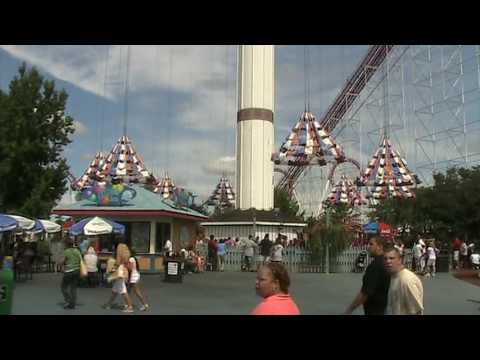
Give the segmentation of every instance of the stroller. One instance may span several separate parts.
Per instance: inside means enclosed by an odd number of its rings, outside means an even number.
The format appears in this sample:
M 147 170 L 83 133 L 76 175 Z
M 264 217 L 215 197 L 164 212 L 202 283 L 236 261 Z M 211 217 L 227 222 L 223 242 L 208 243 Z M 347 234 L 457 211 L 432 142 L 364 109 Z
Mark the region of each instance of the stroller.
M 367 257 L 367 252 L 365 251 L 361 251 L 356 260 L 354 272 L 362 272 L 364 271 L 366 267 Z

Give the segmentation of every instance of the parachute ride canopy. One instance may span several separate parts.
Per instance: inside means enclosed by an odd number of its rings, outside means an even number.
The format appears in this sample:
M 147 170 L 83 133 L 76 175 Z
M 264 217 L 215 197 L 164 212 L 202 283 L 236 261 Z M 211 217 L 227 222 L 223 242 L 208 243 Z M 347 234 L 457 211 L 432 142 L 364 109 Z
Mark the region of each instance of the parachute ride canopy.
M 105 176 L 101 174 L 101 168 L 103 167 L 105 158 L 104 154 L 102 152 L 98 152 L 82 176 L 82 177 L 77 180 L 74 184 L 73 188 L 80 190 L 87 186 L 92 185 L 93 181 L 98 180 L 101 178 L 103 179 Z
M 174 191 L 176 187 L 175 185 L 168 175 L 169 174 L 165 174 L 165 175 L 156 185 L 153 191 L 160 194 L 164 199 L 173 199 L 175 195 Z
M 117 142 L 111 151 L 105 159 L 104 163 L 101 169 L 101 173 L 104 175 L 109 175 L 113 178 L 121 178 L 126 183 L 146 183 L 154 180 L 153 174 L 149 171 L 147 169 L 142 158 L 137 153 L 130 139 L 124 135 Z
M 335 184 L 327 200 L 329 202 L 333 205 L 338 205 L 343 203 L 351 207 L 356 206 L 363 205 L 367 203 L 366 199 L 363 197 L 356 184 L 344 175 L 342 175 L 340 180 Z
M 377 204 L 379 200 L 395 197 L 402 198 L 410 198 L 414 196 L 410 189 L 421 183 L 417 175 L 412 172 L 408 169 L 406 160 L 401 157 L 400 153 L 393 148 L 388 138 L 384 137 L 381 145 L 369 163 L 367 168 L 358 181 L 358 185 L 369 187 L 370 196 L 368 196 L 373 204 Z
M 224 175 L 220 180 L 212 194 L 209 198 L 207 204 L 210 205 L 214 205 L 223 208 L 230 207 L 235 205 L 235 194 L 230 182 Z
M 155 178 L 151 172 L 147 170 L 143 160 L 137 153 L 130 139 L 126 136 L 121 136 L 108 155 L 104 156 L 101 152 L 96 154 L 95 158 L 91 163 L 89 167 L 81 178 L 75 182 L 74 186 L 76 190 L 82 190 L 92 185 L 94 181 L 111 183 L 114 179 L 117 183 L 120 181 L 124 183 L 145 183 L 149 184 L 157 182 Z
M 328 162 L 335 161 L 339 163 L 344 161 L 345 157 L 343 150 L 326 130 L 321 127 L 319 123 L 311 112 L 306 111 L 302 115 L 290 134 L 282 145 L 279 152 L 272 154 L 272 160 L 275 164 L 280 165 L 299 166 L 316 165 L 325 166 Z

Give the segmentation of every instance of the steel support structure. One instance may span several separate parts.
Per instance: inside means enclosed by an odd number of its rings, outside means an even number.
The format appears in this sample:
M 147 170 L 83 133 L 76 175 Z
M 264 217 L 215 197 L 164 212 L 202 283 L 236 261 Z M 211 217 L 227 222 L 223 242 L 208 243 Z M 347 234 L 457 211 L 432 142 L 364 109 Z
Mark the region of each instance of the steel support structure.
M 320 124 L 331 133 L 343 119 L 348 110 L 351 108 L 355 101 L 360 95 L 371 78 L 383 62 L 387 54 L 393 49 L 394 45 L 373 45 L 369 50 L 344 87 L 334 101 L 330 107 L 321 118 Z M 288 173 L 278 182 L 277 187 L 287 190 L 291 194 L 293 193 L 295 184 L 305 170 L 305 167 L 292 166 L 288 169 Z
M 467 167 L 480 161 L 480 147 L 477 141 L 480 129 L 480 115 L 478 109 L 480 97 L 479 74 L 480 74 L 479 47 L 462 45 L 444 45 L 440 46 L 416 46 L 411 53 L 413 69 L 412 87 L 415 95 L 413 99 L 413 112 L 415 120 L 415 165 L 421 180 L 428 184 L 433 184 L 432 174 L 454 166 L 460 166 Z

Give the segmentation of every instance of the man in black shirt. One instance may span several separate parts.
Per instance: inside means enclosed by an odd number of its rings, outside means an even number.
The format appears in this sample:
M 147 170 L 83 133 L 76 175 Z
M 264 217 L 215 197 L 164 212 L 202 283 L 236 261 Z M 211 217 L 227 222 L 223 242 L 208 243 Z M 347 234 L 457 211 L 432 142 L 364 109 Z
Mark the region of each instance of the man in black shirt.
M 260 252 L 262 264 L 264 264 L 269 261 L 270 257 L 271 249 L 273 245 L 272 241 L 269 238 L 269 233 L 265 234 L 264 238 L 260 243 Z
M 390 276 L 387 272 L 384 266 L 383 254 L 384 252 L 384 239 L 377 237 L 372 237 L 369 241 L 369 247 L 370 253 L 375 259 L 369 264 L 363 277 L 362 288 L 352 303 L 345 312 L 345 314 L 349 315 L 359 306 L 363 304 L 365 315 L 383 315 L 387 306 L 388 292 L 390 281 Z

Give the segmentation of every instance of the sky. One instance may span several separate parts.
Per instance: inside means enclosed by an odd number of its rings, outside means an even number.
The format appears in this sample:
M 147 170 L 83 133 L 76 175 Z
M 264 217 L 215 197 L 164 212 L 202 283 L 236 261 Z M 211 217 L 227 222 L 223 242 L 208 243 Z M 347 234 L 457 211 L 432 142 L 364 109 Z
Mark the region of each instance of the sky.
M 65 89 L 69 95 L 66 112 L 75 119 L 76 132 L 72 138 L 73 142 L 65 148 L 65 155 L 74 176 L 80 177 L 97 151 L 109 151 L 121 135 L 125 116 L 127 120 L 127 132 L 137 150 L 143 157 L 147 166 L 157 176 L 162 176 L 166 170 L 177 185 L 184 187 L 198 194 L 200 199 L 208 198 L 224 171 L 235 183 L 235 133 L 237 106 L 237 46 L 196 46 L 174 45 L 130 46 L 129 67 L 127 45 L 72 45 L 66 46 L 38 45 L 32 46 L 2 45 L 0 49 L 0 87 L 5 91 L 22 61 L 35 66 L 48 78 L 55 80 L 57 87 Z M 279 147 L 304 110 L 305 96 L 305 74 L 310 78 L 311 109 L 319 115 L 324 112 L 340 89 L 344 81 L 361 59 L 369 46 L 276 46 L 275 73 L 275 144 Z
M 222 173 L 226 173 L 235 187 L 235 137 L 237 105 L 237 46 L 211 45 L 174 45 L 130 46 L 130 57 L 127 45 L 0 45 L 0 88 L 5 91 L 22 61 L 38 68 L 47 78 L 55 80 L 57 88 L 64 88 L 69 95 L 66 112 L 75 119 L 76 131 L 64 153 L 74 176 L 80 177 L 97 151 L 109 152 L 123 132 L 123 123 L 126 118 L 127 134 L 151 171 L 159 178 L 167 171 L 175 184 L 194 192 L 201 201 L 206 200 L 217 184 Z M 377 148 L 380 138 L 379 130 L 387 116 L 378 105 L 387 91 L 389 102 L 388 116 L 394 144 L 404 155 L 413 170 L 428 182 L 431 177 L 430 165 L 467 154 L 468 161 L 480 161 L 480 143 L 478 139 L 480 128 L 480 78 L 479 47 L 448 45 L 430 47 L 420 46 L 396 46 L 391 58 L 388 86 L 364 91 L 357 111 L 354 107 L 348 116 L 357 119 L 339 133 L 337 140 L 350 156 L 365 164 Z M 309 78 L 310 110 L 319 118 L 324 114 L 367 52 L 369 45 L 275 45 L 275 150 L 279 148 L 304 110 L 306 98 L 306 78 Z M 303 198 L 318 201 L 326 169 L 310 169 L 307 177 L 300 179 L 298 191 L 303 193 Z M 432 52 L 433 89 L 426 89 L 418 78 L 427 71 L 421 68 L 427 50 Z M 421 105 L 426 99 L 434 103 L 434 116 L 427 120 Z M 461 108 L 455 105 L 460 97 L 464 103 Z M 62 202 L 71 201 L 67 193 Z M 370 83 L 376 85 L 374 77 Z

